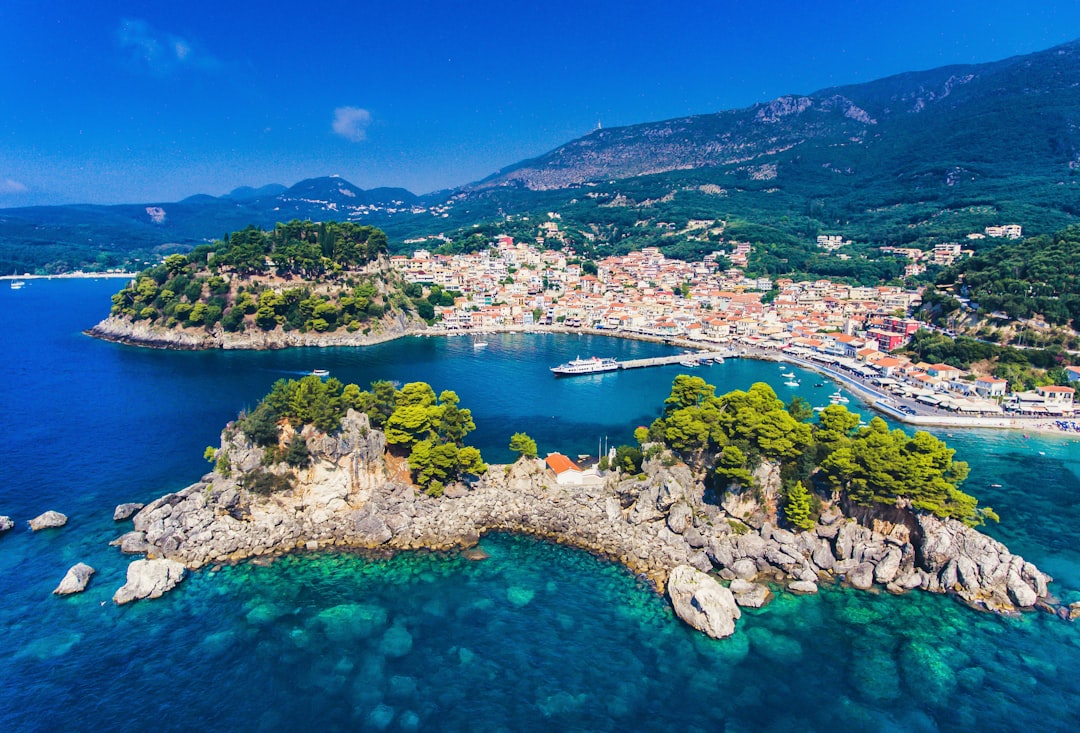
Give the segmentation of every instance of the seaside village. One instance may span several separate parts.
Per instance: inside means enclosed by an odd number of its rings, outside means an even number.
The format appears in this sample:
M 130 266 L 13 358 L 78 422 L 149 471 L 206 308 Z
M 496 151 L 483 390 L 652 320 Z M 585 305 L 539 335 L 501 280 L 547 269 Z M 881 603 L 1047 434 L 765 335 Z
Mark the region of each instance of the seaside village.
M 599 260 L 594 274 L 584 272 L 571 249 L 551 250 L 500 235 L 487 250 L 465 255 L 438 255 L 424 249 L 391 258 L 391 265 L 410 282 L 435 285 L 461 293 L 452 306 L 436 308 L 440 327 L 449 332 L 551 326 L 654 337 L 706 347 L 719 346 L 740 350 L 782 352 L 786 358 L 809 363 L 881 393 L 891 393 L 902 411 L 937 412 L 982 416 L 1025 416 L 1052 419 L 1073 418 L 1074 387 L 1046 386 L 1029 392 L 1013 393 L 1005 379 L 972 375 L 950 365 L 921 363 L 887 353 L 904 346 L 923 324 L 906 316 L 920 303 L 920 292 L 893 286 L 857 287 L 821 280 L 794 283 L 791 279 L 749 278 L 741 272 L 753 245 L 729 242 L 730 251 L 720 253 L 732 266 L 722 271 L 714 253 L 695 263 L 666 258 L 657 247 Z M 1069 372 L 1080 383 L 1080 369 Z

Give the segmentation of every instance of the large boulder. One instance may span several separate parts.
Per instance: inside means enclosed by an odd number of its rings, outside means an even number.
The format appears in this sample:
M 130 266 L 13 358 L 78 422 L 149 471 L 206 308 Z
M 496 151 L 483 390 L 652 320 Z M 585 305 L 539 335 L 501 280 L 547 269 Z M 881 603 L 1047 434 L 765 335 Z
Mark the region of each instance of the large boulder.
M 692 511 L 684 501 L 680 501 L 671 506 L 667 519 L 667 525 L 670 530 L 677 534 L 683 534 L 693 527 L 693 522 Z
M 898 548 L 893 547 L 888 550 L 885 555 L 877 564 L 874 571 L 874 578 L 876 582 L 883 584 L 887 584 L 893 581 L 897 576 L 902 558 L 902 551 Z
M 864 590 L 871 588 L 874 581 L 874 565 L 868 562 L 863 562 L 858 565 L 849 572 L 847 577 L 851 585 L 856 588 Z
M 186 569 L 181 563 L 166 559 L 143 560 L 133 561 L 128 567 L 126 583 L 114 593 L 113 600 L 121 606 L 132 601 L 147 598 L 157 598 L 173 588 L 185 577 Z
M 29 525 L 32 531 L 38 531 L 44 529 L 62 527 L 67 523 L 68 519 L 64 514 L 54 511 L 47 511 L 29 521 Z
M 123 521 L 130 518 L 137 512 L 143 508 L 145 504 L 139 503 L 124 503 L 119 505 L 115 508 L 113 517 L 114 521 Z
M 84 563 L 79 563 L 68 570 L 58 587 L 52 592 L 57 595 L 66 595 L 81 592 L 86 588 L 91 576 L 96 572 L 94 568 Z
M 744 558 L 734 562 L 731 567 L 731 571 L 739 578 L 745 580 L 750 580 L 756 577 L 758 573 L 758 568 L 752 559 Z
M 668 593 L 675 611 L 680 618 L 694 628 L 718 639 L 729 636 L 735 632 L 735 620 L 742 616 L 731 592 L 722 586 L 712 577 L 687 565 L 680 565 L 673 570 L 668 581 Z
M 6 532 L 10 530 L 14 527 L 14 522 L 7 516 L 0 516 L 0 533 Z

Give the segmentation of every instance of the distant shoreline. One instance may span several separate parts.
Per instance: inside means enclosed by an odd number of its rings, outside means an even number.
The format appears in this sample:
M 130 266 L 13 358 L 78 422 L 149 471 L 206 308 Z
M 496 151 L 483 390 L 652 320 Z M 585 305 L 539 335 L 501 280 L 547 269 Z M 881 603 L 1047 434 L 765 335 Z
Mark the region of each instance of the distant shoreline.
M 20 280 L 63 279 L 86 279 L 109 278 L 121 278 L 132 279 L 138 276 L 138 272 L 75 272 L 73 273 L 65 273 L 45 275 L 34 274 L 12 275 L 0 275 L 0 280 Z
M 732 348 L 736 347 L 678 337 L 556 325 L 508 325 L 462 330 L 433 327 L 424 328 L 406 327 L 400 331 L 372 336 L 351 335 L 334 343 L 332 338 L 313 339 L 305 343 L 278 343 L 273 346 L 252 344 L 243 346 L 184 344 L 175 331 L 164 333 L 176 340 L 170 343 L 167 339 L 152 340 L 131 334 L 118 335 L 101 326 L 117 320 L 111 317 L 84 333 L 96 338 L 138 347 L 183 350 L 228 350 L 235 348 L 250 350 L 272 350 L 278 348 L 304 348 L 310 346 L 333 347 L 362 347 L 409 337 L 477 336 L 504 333 L 544 334 L 549 333 L 601 336 L 663 344 L 674 347 L 701 351 L 716 348 Z M 1004 429 L 1062 436 L 1077 435 L 1073 431 L 1061 429 L 1054 425 L 1052 416 L 1026 417 L 996 417 L 918 414 L 910 415 L 883 403 L 892 400 L 892 396 L 812 362 L 795 358 L 778 350 L 755 347 L 739 347 L 737 357 L 763 361 L 782 362 L 813 371 L 858 395 L 870 409 L 898 421 L 918 428 L 929 427 L 964 429 Z M 1062 418 L 1067 422 L 1080 423 L 1080 418 Z

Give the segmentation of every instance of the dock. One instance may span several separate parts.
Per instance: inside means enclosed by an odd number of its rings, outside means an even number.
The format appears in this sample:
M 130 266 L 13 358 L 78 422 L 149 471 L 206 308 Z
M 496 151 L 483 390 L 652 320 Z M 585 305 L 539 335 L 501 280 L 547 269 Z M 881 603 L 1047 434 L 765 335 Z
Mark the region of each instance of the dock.
M 695 366 L 704 362 L 715 360 L 720 361 L 738 356 L 737 352 L 733 350 L 703 352 L 682 354 L 673 356 L 659 357 L 620 361 L 618 362 L 620 370 L 670 365 L 694 362 Z

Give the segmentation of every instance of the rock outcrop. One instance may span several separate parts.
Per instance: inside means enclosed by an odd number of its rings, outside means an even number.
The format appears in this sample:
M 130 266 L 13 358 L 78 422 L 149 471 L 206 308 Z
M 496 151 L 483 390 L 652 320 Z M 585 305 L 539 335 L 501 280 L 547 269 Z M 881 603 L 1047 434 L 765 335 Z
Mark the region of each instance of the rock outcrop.
M 96 572 L 94 568 L 84 563 L 79 563 L 68 570 L 58 587 L 52 592 L 57 595 L 67 595 L 77 593 L 84 591 L 87 586 L 92 575 Z
M 145 504 L 139 503 L 124 503 L 117 506 L 114 511 L 113 517 L 114 521 L 123 521 L 131 518 L 135 513 L 143 508 Z
M 730 590 L 721 585 L 715 578 L 690 566 L 682 565 L 675 568 L 670 574 L 668 586 L 668 594 L 677 615 L 689 625 L 715 639 L 724 638 L 734 633 L 736 619 L 740 618 L 741 613 Z
M 366 335 L 363 331 L 334 333 L 287 331 L 278 328 L 268 332 L 256 329 L 237 332 L 227 332 L 219 324 L 208 331 L 202 328 L 166 328 L 147 320 L 136 321 L 126 317 L 110 316 L 86 331 L 87 335 L 109 341 L 138 346 L 179 350 L 237 349 L 248 350 L 267 350 L 311 346 L 323 347 L 346 346 L 366 346 L 394 339 L 410 333 L 423 333 L 427 324 L 413 314 L 391 313 L 377 321 Z
M 64 526 L 68 520 L 67 516 L 61 513 L 49 510 L 28 521 L 32 531 L 37 531 L 52 528 L 58 528 Z
M 146 559 L 133 561 L 128 567 L 125 585 L 116 591 L 112 599 L 119 605 L 146 598 L 157 598 L 173 588 L 182 581 L 186 573 L 184 565 L 174 560 L 162 559 Z
M 4 533 L 14 528 L 14 524 L 13 520 L 7 516 L 0 516 L 0 533 Z
M 890 507 L 887 521 L 870 511 L 858 513 L 861 523 L 828 505 L 813 530 L 793 532 L 773 525 L 767 507 L 753 507 L 744 495 L 735 504 L 752 528 L 704 497 L 704 488 L 688 467 L 663 454 L 646 462 L 641 478 L 613 474 L 584 485 L 558 485 L 538 460 L 523 459 L 510 466 L 494 466 L 480 479 L 435 498 L 417 492 L 395 463 L 386 461 L 384 435 L 370 426 L 367 416 L 350 410 L 337 434 L 325 435 L 308 426 L 298 433 L 307 443 L 313 461 L 304 469 L 262 465 L 265 453 L 232 427 L 223 432 L 219 455 L 228 456 L 228 471 L 208 473 L 199 483 L 151 502 L 133 517 L 134 530 L 115 540 L 122 550 L 174 561 L 189 569 L 300 550 L 351 548 L 389 550 L 469 548 L 488 530 L 529 534 L 595 552 L 623 564 L 664 592 L 677 568 L 684 585 L 673 595 L 697 610 L 692 624 L 720 636 L 728 623 L 699 608 L 702 602 L 761 607 L 770 597 L 764 582 L 785 582 L 792 591 L 811 594 L 832 577 L 862 589 L 880 585 L 895 593 L 918 589 L 952 593 L 972 605 L 1004 613 L 1033 606 L 1046 599 L 1049 578 L 990 538 L 958 522 Z M 293 474 L 293 488 L 266 496 L 255 494 L 243 484 L 253 471 Z M 720 593 L 698 576 L 713 571 L 733 585 Z M 763 468 L 760 474 L 771 483 L 779 474 Z M 283 445 L 295 435 L 286 427 L 281 438 Z

